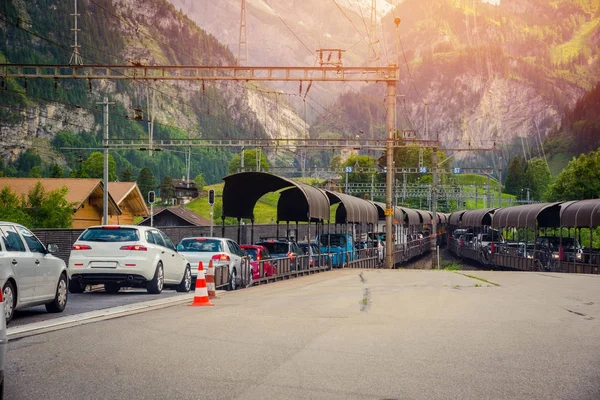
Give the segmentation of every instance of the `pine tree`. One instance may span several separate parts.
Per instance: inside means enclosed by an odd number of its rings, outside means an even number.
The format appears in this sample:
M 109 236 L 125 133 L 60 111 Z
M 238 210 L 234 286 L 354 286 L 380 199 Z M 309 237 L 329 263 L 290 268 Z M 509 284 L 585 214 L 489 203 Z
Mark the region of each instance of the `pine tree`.
M 170 199 L 174 197 L 174 192 L 173 181 L 171 177 L 169 176 L 165 176 L 161 182 L 161 184 L 159 185 L 161 200 L 162 198 L 162 202 L 167 203 Z
M 519 195 L 522 188 L 523 183 L 523 179 L 524 173 L 520 158 L 517 156 L 513 158 L 513 159 L 508 169 L 508 174 L 505 183 L 505 192 L 509 194 L 515 195 Z
M 148 192 L 154 190 L 156 186 L 154 175 L 148 167 L 144 167 L 140 172 L 137 181 L 138 185 L 143 196 L 147 199 Z
M 121 173 L 121 177 L 120 181 L 123 182 L 133 182 L 134 180 L 134 178 L 132 170 L 128 167 L 126 167 Z
M 51 166 L 50 177 L 53 178 L 62 178 L 64 174 L 64 173 L 63 169 L 57 164 L 55 163 Z

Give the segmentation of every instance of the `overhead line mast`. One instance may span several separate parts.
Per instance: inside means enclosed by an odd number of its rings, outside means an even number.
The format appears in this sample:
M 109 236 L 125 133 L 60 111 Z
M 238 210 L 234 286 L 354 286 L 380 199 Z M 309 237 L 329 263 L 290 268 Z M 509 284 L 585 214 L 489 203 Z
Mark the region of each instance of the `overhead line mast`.
M 248 53 L 247 34 L 246 11 L 246 0 L 242 0 L 241 3 L 240 28 L 239 32 L 238 53 L 238 66 L 247 66 L 249 61 Z
M 81 29 L 78 29 L 78 18 L 81 14 L 78 14 L 77 1 L 79 0 L 74 0 L 74 13 L 70 15 L 74 17 L 74 27 L 70 30 L 74 32 L 74 44 L 71 46 L 73 49 L 69 63 L 69 65 L 82 65 L 83 61 L 80 55 L 79 50 L 80 46 L 78 43 L 78 33 Z

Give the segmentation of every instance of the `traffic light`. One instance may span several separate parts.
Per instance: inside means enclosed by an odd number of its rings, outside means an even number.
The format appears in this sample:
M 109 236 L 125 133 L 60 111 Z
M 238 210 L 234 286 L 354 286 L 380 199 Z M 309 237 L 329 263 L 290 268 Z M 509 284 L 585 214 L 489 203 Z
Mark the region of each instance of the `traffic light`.
M 149 191 L 148 194 L 148 203 L 150 204 L 154 204 L 155 202 L 155 192 L 153 191 Z
M 215 191 L 212 189 L 211 188 L 208 192 L 208 202 L 210 205 L 214 205 L 215 201 Z

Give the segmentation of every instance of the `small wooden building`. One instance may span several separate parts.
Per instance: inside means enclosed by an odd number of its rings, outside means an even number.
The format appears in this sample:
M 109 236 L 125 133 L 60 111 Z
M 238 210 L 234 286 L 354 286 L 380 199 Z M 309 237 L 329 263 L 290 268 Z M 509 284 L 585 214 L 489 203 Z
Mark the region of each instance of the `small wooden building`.
M 176 199 L 177 204 L 181 205 L 186 204 L 195 199 L 199 197 L 199 191 L 195 184 L 194 180 L 190 180 L 180 179 L 182 180 L 173 179 L 174 198 Z
M 109 220 L 110 224 L 123 225 L 134 225 L 136 217 L 147 217 L 150 213 L 146 205 L 145 200 L 136 182 L 109 182 L 109 194 L 116 202 L 122 213 L 119 215 L 111 215 Z
M 195 226 L 210 226 L 210 221 L 202 216 L 180 206 L 176 206 L 174 207 L 166 207 L 162 208 L 158 207 L 154 209 L 153 226 L 158 227 L 172 227 Z M 139 225 L 150 226 L 150 218 L 147 218 L 139 223 Z
M 67 201 L 72 204 L 74 214 L 72 220 L 72 228 L 83 229 L 95 225 L 101 225 L 103 216 L 103 194 L 104 188 L 102 180 L 98 179 L 66 178 L 0 178 L 0 189 L 7 186 L 20 197 L 25 196 L 32 190 L 39 181 L 47 193 L 61 188 L 66 187 L 68 191 L 65 197 Z M 113 215 L 116 219 L 122 214 L 121 210 L 109 192 L 108 200 L 109 206 L 109 220 Z

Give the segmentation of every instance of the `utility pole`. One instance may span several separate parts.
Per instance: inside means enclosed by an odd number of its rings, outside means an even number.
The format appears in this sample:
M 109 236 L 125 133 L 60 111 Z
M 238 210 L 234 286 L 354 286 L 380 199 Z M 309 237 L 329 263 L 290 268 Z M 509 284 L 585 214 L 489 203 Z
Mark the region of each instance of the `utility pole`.
M 428 103 L 426 100 L 425 105 L 425 138 L 428 139 L 429 137 L 428 117 Z
M 351 167 L 347 166 L 345 168 L 345 188 L 344 193 L 347 194 L 348 194 L 348 180 L 349 172 L 351 172 Z
M 502 183 L 503 163 L 503 158 L 502 153 L 503 152 L 499 151 L 499 171 L 498 192 L 498 207 L 501 208 L 502 206 Z
M 240 29 L 239 33 L 238 52 L 238 66 L 248 66 L 248 54 L 247 35 L 246 12 L 246 0 L 242 0 L 241 3 Z
M 256 171 L 259 172 L 260 172 L 260 167 L 262 155 L 261 157 L 261 149 L 262 148 L 258 147 L 256 149 Z
M 103 142 L 104 152 L 104 160 L 103 183 L 104 188 L 103 197 L 103 225 L 108 225 L 108 194 L 109 172 L 109 113 L 109 105 L 115 104 L 113 102 L 109 102 L 108 97 L 104 96 L 104 102 L 96 104 L 103 105 L 104 109 L 104 122 L 103 120 L 104 128 Z
M 386 151 L 386 208 L 385 212 L 386 222 L 386 235 L 385 248 L 386 268 L 391 269 L 395 267 L 394 262 L 395 256 L 394 251 L 395 244 L 393 238 L 393 226 L 394 210 L 393 206 L 394 180 L 394 151 L 395 147 L 394 145 L 396 130 L 396 100 L 397 82 L 391 81 L 387 81 L 387 107 L 386 130 L 387 134 Z M 399 17 L 395 17 L 394 22 L 396 26 L 396 59 L 399 63 L 399 55 L 398 51 L 399 39 L 399 27 L 401 20 Z M 396 70 L 398 64 L 389 64 L 389 67 Z
M 380 57 L 378 56 L 377 49 L 379 42 L 376 35 L 377 23 L 377 14 L 376 12 L 377 8 L 376 4 L 376 0 L 372 0 L 371 10 L 370 31 L 367 32 L 369 37 L 369 45 L 373 54 L 373 60 L 369 60 L 375 63 L 379 61 Z
M 395 199 L 394 203 L 394 207 L 397 207 L 398 205 L 398 190 L 399 184 L 397 179 L 395 179 L 395 186 L 394 195 Z
M 80 14 L 78 14 L 77 1 L 79 0 L 74 0 L 74 13 L 70 15 L 74 17 L 74 28 L 70 30 L 74 31 L 74 45 L 70 45 L 73 49 L 73 51 L 68 65 L 83 65 L 83 61 L 81 57 L 79 52 L 78 37 L 78 33 L 81 29 L 78 29 L 78 18 Z
M 245 158 L 245 151 L 244 147 L 242 147 L 241 156 L 241 171 L 239 172 L 245 172 L 245 168 L 244 164 Z
M 438 249 L 437 244 L 437 224 L 438 220 L 437 213 L 437 195 L 438 187 L 437 189 L 438 181 L 438 148 L 434 146 L 432 155 L 433 181 L 431 193 L 432 204 L 431 205 L 433 218 L 432 225 L 432 238 L 431 242 L 432 264 L 432 269 L 436 269 L 440 266 L 437 265 L 437 253 Z
M 187 180 L 186 181 L 188 184 L 189 185 L 190 180 L 191 160 L 191 145 L 188 149 L 186 156 L 186 176 Z
M 396 89 L 396 82 L 387 82 L 387 140 L 386 153 L 387 159 L 386 165 L 387 169 L 386 178 L 386 209 L 385 213 L 386 219 L 386 267 L 391 270 L 394 266 L 394 242 L 392 239 L 394 210 L 393 207 L 393 200 L 392 196 L 394 189 L 394 141 L 395 125 Z M 395 64 L 390 66 L 395 68 Z
M 402 198 L 402 204 L 404 205 L 406 204 L 407 184 L 407 176 L 406 171 L 403 171 L 403 179 Z
M 487 194 L 487 208 L 491 208 L 492 207 L 491 202 L 491 181 L 489 173 L 487 176 L 487 188 L 486 186 Z
M 149 149 L 149 156 L 153 156 L 153 129 L 154 125 L 153 122 L 154 118 L 154 114 L 155 96 L 154 83 L 151 83 L 152 87 L 151 88 L 149 84 L 147 87 L 147 98 L 148 120 L 149 146 L 148 151 Z M 152 92 L 152 96 L 150 96 L 150 91 Z

